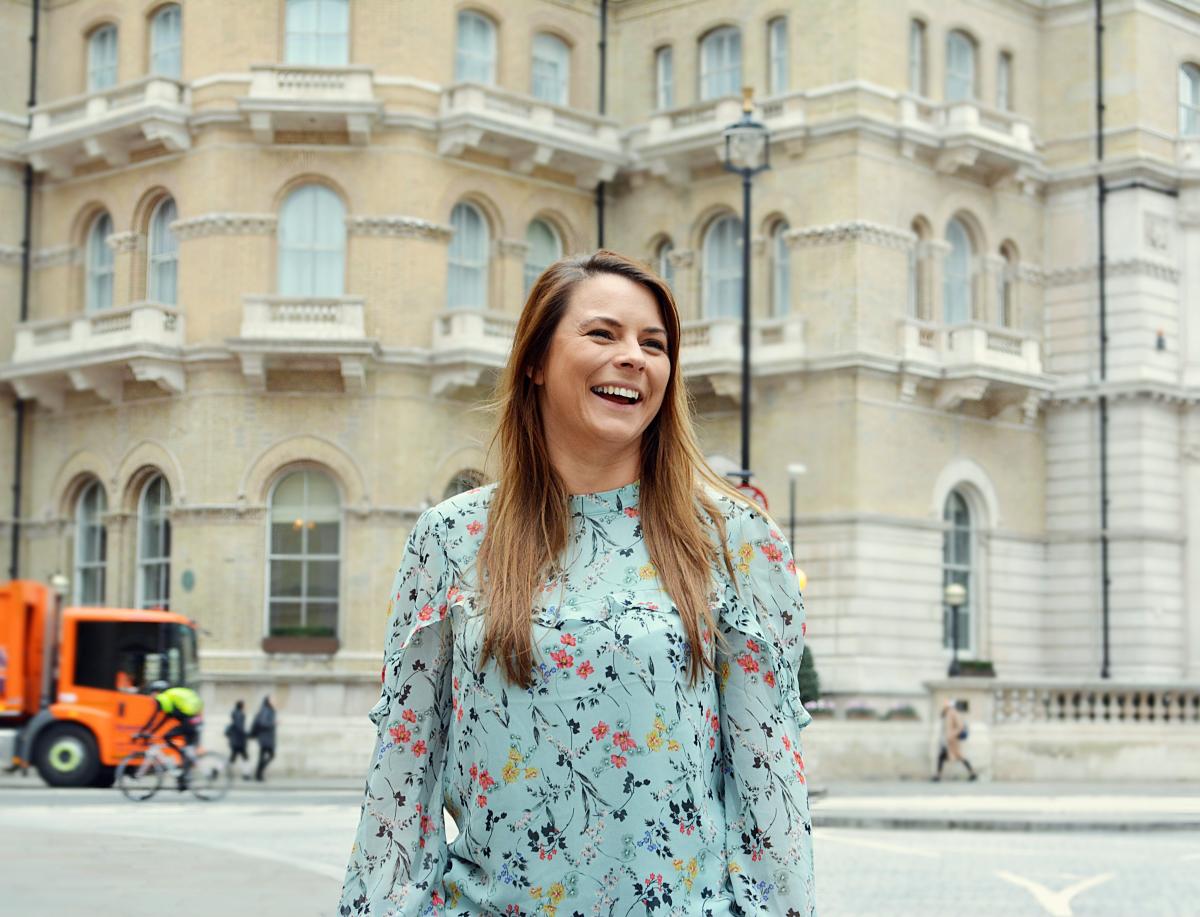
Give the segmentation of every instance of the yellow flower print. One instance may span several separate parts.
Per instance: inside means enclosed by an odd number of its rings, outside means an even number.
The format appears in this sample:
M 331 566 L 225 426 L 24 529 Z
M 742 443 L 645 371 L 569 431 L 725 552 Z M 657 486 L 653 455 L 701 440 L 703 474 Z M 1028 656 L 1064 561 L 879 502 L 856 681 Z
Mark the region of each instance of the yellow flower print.
M 555 917 L 558 909 L 553 904 L 545 903 L 542 906 L 543 913 L 548 917 Z
M 723 662 L 720 667 L 719 675 L 722 687 L 726 684 L 730 675 L 730 666 L 728 662 Z
M 655 578 L 657 575 L 657 570 L 653 564 L 646 564 L 639 568 L 638 572 L 639 578 L 646 580 Z
M 675 740 L 669 740 L 668 745 L 668 752 L 678 752 L 681 748 L 680 744 Z
M 565 886 L 560 882 L 556 882 L 549 887 L 549 896 L 552 903 L 556 905 L 561 903 L 565 896 Z
M 536 900 L 541 898 L 543 893 L 541 885 L 533 887 L 529 890 L 529 894 L 532 899 Z
M 661 732 L 665 732 L 667 727 L 661 717 L 656 716 L 654 722 L 654 726 L 655 730 Z
M 732 875 L 740 873 L 742 871 L 740 865 L 735 861 L 730 861 L 728 868 L 728 872 Z
M 537 778 L 539 772 L 538 768 L 526 768 L 524 774 L 525 779 L 532 779 Z
M 663 740 L 661 735 L 657 732 L 652 732 L 647 734 L 646 741 L 647 746 L 653 751 L 660 751 L 663 746 Z
M 387 606 L 387 610 L 386 615 L 389 620 L 392 617 L 394 609 L 394 600 L 390 599 Z
M 514 763 L 510 761 L 503 766 L 502 771 L 502 776 L 505 782 L 510 784 L 516 781 L 520 774 L 520 769 Z
M 682 882 L 690 893 L 695 880 L 698 875 L 698 862 L 694 857 L 689 859 L 685 867 L 683 859 L 675 859 L 672 864 L 677 871 L 687 873 L 682 878 Z
M 518 763 L 522 761 L 523 759 L 517 748 L 511 746 L 508 754 L 508 758 L 510 761 Z

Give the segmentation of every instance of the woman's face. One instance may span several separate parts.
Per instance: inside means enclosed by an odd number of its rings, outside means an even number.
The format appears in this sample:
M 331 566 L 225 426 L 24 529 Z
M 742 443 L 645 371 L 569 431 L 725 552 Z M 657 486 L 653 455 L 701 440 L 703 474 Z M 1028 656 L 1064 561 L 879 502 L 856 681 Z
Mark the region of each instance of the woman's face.
M 617 274 L 600 274 L 577 284 L 550 342 L 544 363 L 531 374 L 539 387 L 546 435 L 552 442 L 578 449 L 605 447 L 605 451 L 640 444 L 642 435 L 659 411 L 671 371 L 666 332 L 657 302 L 651 291 Z

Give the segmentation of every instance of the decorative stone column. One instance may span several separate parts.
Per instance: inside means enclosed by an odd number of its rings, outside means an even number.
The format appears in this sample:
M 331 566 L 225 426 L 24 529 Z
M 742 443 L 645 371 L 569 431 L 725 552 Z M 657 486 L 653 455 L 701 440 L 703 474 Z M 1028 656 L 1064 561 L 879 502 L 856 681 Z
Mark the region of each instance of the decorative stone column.
M 145 298 L 145 270 L 139 268 L 143 267 L 146 238 L 144 234 L 131 231 L 111 234 L 106 240 L 109 247 L 114 254 L 113 289 L 113 308 L 120 308 Z
M 924 243 L 927 249 L 928 305 L 928 321 L 939 324 L 945 324 L 944 299 L 944 282 L 945 260 L 951 249 L 950 244 L 942 240 L 929 240 Z
M 1007 260 L 998 254 L 987 254 L 981 257 L 980 277 L 982 288 L 977 299 L 974 320 L 984 323 L 998 326 L 1002 324 L 1002 303 L 1000 297 L 1000 286 L 1008 266 Z
M 674 272 L 674 291 L 681 322 L 701 317 L 702 308 L 698 274 L 694 269 L 695 258 L 692 250 L 675 250 L 667 256 Z
M 497 239 L 494 244 L 495 272 L 489 292 L 489 310 L 510 314 L 519 314 L 525 301 L 524 278 L 524 268 L 529 246 L 524 240 Z

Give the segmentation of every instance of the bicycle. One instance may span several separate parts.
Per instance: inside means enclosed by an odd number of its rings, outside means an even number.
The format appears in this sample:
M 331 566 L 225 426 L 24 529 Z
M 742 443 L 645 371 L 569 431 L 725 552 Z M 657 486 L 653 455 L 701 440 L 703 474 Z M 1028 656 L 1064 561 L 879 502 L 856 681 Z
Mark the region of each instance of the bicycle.
M 175 747 L 160 741 L 129 753 L 119 764 L 116 771 L 116 782 L 124 796 L 133 801 L 147 801 L 161 789 L 165 777 L 182 779 L 183 767 L 175 761 L 179 753 Z M 188 777 L 187 788 L 201 801 L 219 801 L 230 789 L 231 775 L 226 759 L 214 752 L 202 752 L 196 756 Z

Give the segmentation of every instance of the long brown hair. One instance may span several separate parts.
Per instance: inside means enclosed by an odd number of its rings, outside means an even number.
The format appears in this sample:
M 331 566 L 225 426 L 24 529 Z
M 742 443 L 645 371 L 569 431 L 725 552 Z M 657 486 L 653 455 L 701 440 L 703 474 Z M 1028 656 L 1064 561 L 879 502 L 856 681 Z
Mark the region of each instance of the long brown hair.
M 725 543 L 724 520 L 704 485 L 739 500 L 744 499 L 709 468 L 695 438 L 687 393 L 679 372 L 680 324 L 676 303 L 667 284 L 648 268 L 620 254 L 603 249 L 592 254 L 561 259 L 545 270 L 532 288 L 518 322 L 510 358 L 497 384 L 498 423 L 492 445 L 499 447 L 499 477 L 477 563 L 487 620 L 480 665 L 495 655 L 510 683 L 529 687 L 532 681 L 533 647 L 530 616 L 532 600 L 567 545 L 570 524 L 569 493 L 550 462 L 537 388 L 528 371 L 544 364 L 554 334 L 577 285 L 599 274 L 617 274 L 639 285 L 655 296 L 667 333 L 667 350 L 671 367 L 661 407 L 641 437 L 640 516 L 650 559 L 681 617 L 692 651 L 689 671 L 693 686 L 704 670 L 716 670 L 700 638 L 705 628 L 715 639 L 719 637 L 708 601 L 714 564 L 721 561 L 732 579 L 732 564 Z

